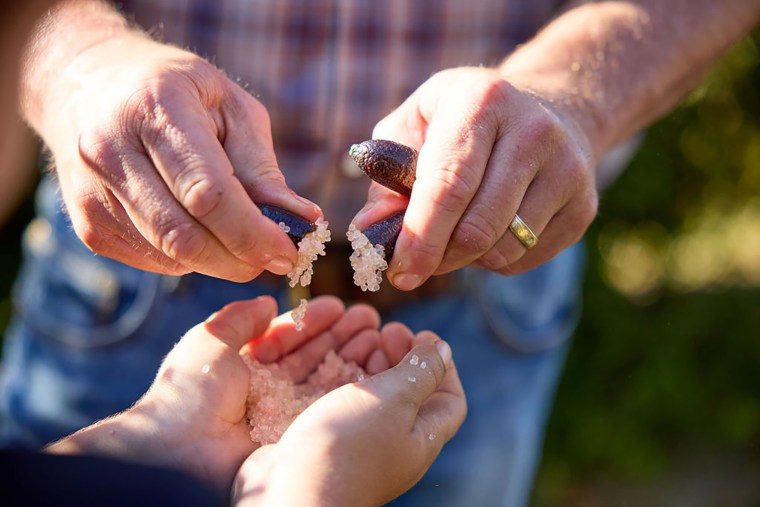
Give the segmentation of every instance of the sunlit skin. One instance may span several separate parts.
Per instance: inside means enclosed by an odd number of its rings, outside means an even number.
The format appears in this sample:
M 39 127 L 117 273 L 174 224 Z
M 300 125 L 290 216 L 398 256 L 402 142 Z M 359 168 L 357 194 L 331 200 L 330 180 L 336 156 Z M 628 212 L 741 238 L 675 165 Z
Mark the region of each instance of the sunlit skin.
M 402 494 L 419 479 L 463 421 L 466 411 L 465 398 L 447 345 L 430 332 L 413 333 L 398 322 L 380 328 L 379 315 L 369 306 L 359 305 L 346 309 L 337 298 L 326 296 L 312 300 L 299 332 L 288 314 L 275 318 L 276 304 L 270 296 L 230 304 L 187 333 L 165 359 L 150 390 L 131 408 L 50 445 L 45 451 L 66 454 L 98 454 L 141 463 L 179 468 L 222 490 L 232 490 L 232 501 L 238 505 L 378 505 Z M 249 354 L 262 363 L 277 363 L 294 379 L 304 380 L 332 349 L 345 360 L 358 362 L 372 376 L 326 394 L 299 416 L 278 443 L 259 447 L 250 440 L 250 427 L 245 416 L 250 373 L 240 353 Z M 412 353 L 427 363 L 424 370 L 409 361 Z M 408 381 L 410 374 L 417 377 L 414 383 Z
M 420 149 L 415 186 L 409 201 L 373 183 L 367 204 L 354 221 L 361 227 L 408 205 L 408 210 L 387 277 L 399 288 L 412 289 L 430 276 L 473 264 L 506 274 L 520 273 L 544 263 L 582 236 L 597 212 L 597 167 L 603 154 L 670 109 L 728 47 L 752 27 L 760 15 L 760 1 L 721 2 L 680 1 L 576 2 L 537 36 L 496 67 L 447 69 L 433 76 L 376 127 L 372 137 L 394 140 Z M 517 212 L 539 237 L 537 246 L 528 251 L 507 228 Z
M 570 2 L 565 12 L 496 67 L 451 68 L 433 76 L 378 125 L 373 133 L 420 149 L 416 183 L 409 201 L 375 185 L 355 221 L 360 228 L 409 205 L 388 275 L 394 286 L 412 290 L 433 275 L 473 264 L 505 274 L 524 272 L 548 260 L 580 238 L 597 212 L 596 164 L 609 149 L 673 107 L 727 49 L 753 26 L 760 15 L 760 0 L 641 0 L 613 2 Z M 267 112 L 259 102 L 195 54 L 152 41 L 131 29 L 117 13 L 93 1 L 67 2 L 47 19 L 46 29 L 35 37 L 22 81 L 24 115 L 52 149 L 63 194 L 77 234 L 94 251 L 144 269 L 176 274 L 195 271 L 232 280 L 249 280 L 264 270 L 285 274 L 296 260 L 296 251 L 283 232 L 259 213 L 253 202 L 275 203 L 312 221 L 320 215 L 319 207 L 294 195 L 286 185 L 274 156 Z M 507 228 L 517 212 L 540 238 L 529 252 Z
M 277 224 L 262 215 L 254 202 L 276 205 L 313 222 L 322 214 L 316 205 L 294 194 L 286 185 L 274 156 L 268 113 L 256 99 L 212 65 L 188 51 L 158 43 L 128 28 L 122 17 L 103 4 L 86 2 L 66 2 L 49 18 L 45 37 L 39 37 L 26 58 L 42 65 L 29 65 L 22 81 L 23 108 L 32 126 L 41 133 L 54 154 L 61 190 L 76 233 L 91 250 L 142 269 L 171 274 L 198 272 L 235 281 L 249 281 L 265 270 L 285 275 L 297 261 L 296 248 Z M 35 89 L 29 85 L 39 79 L 52 86 Z M 70 45 L 54 43 L 59 35 L 68 38 Z M 73 58 L 60 69 L 60 61 Z

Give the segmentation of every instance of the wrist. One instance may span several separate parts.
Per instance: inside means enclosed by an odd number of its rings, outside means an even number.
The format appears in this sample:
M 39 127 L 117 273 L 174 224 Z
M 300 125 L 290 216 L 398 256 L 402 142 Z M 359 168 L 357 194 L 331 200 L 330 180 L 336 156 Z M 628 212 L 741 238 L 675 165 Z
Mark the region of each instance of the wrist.
M 641 6 L 627 3 L 582 5 L 574 7 L 557 18 L 532 39 L 503 61 L 499 69 L 510 83 L 543 99 L 546 106 L 577 127 L 586 137 L 593 160 L 599 161 L 609 149 L 639 129 L 642 124 L 636 109 L 640 104 L 649 103 L 652 91 L 639 83 L 639 77 L 631 72 L 640 63 L 637 48 L 645 46 L 650 50 L 648 15 Z
M 142 463 L 153 463 L 150 456 L 156 452 L 151 448 L 150 427 L 143 418 L 132 413 L 132 409 L 99 421 L 47 446 L 43 451 L 54 454 L 84 454 L 111 457 L 127 461 Z
M 148 39 L 145 35 L 129 26 L 120 14 L 105 3 L 94 1 L 67 1 L 52 9 L 37 24 L 24 50 L 20 80 L 20 105 L 21 113 L 30 125 L 46 140 L 56 131 L 56 123 L 52 118 L 69 114 L 65 106 L 88 84 L 77 67 L 93 50 L 117 40 L 129 40 Z
M 344 505 L 356 505 L 334 495 L 335 491 L 331 491 L 326 485 L 330 484 L 330 475 L 335 473 L 328 460 L 320 458 L 315 462 L 309 452 L 295 453 L 291 446 L 282 447 L 282 442 L 257 449 L 243 464 L 235 477 L 230 496 L 232 505 L 239 507 L 250 507 L 274 505 L 292 505 L 327 506 L 336 507 Z
M 98 2 L 88 2 L 66 1 L 49 10 L 47 14 L 38 21 L 27 42 L 22 59 L 23 64 L 20 82 L 20 103 L 22 112 L 32 126 L 36 128 L 47 98 L 58 88 L 63 69 L 81 53 L 93 46 L 118 34 L 130 31 L 123 17 L 106 5 Z
M 499 69 L 502 76 L 513 87 L 529 95 L 554 116 L 581 146 L 593 164 L 599 161 L 613 144 L 608 135 L 610 126 L 609 118 L 601 108 L 589 98 L 590 90 L 583 90 L 571 75 L 563 70 L 543 69 L 532 69 L 525 67 L 522 61 L 506 61 Z

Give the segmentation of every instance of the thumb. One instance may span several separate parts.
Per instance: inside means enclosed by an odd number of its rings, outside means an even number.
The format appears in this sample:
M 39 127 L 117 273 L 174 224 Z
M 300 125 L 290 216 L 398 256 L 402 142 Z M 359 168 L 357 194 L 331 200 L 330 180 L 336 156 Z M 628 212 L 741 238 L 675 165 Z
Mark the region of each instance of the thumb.
M 367 201 L 361 210 L 357 213 L 352 221 L 358 229 L 362 231 L 369 226 L 401 211 L 405 210 L 409 202 L 408 198 L 388 189 L 373 181 L 370 185 Z
M 203 323 L 192 329 L 188 335 L 193 334 L 206 338 L 210 336 L 215 338 L 237 352 L 249 341 L 264 333 L 277 312 L 277 304 L 271 296 L 261 296 L 251 300 L 234 302 L 227 305 L 217 312 L 213 314 Z
M 427 332 L 427 336 L 424 342 L 413 347 L 399 363 L 394 367 L 373 377 L 373 385 L 383 399 L 396 404 L 407 405 L 411 404 L 417 410 L 439 387 L 445 379 L 447 369 L 452 365 L 451 351 L 447 343 L 439 339 L 432 332 Z
M 373 139 L 382 139 L 394 141 L 419 150 L 424 141 L 427 124 L 418 110 L 417 92 L 410 97 L 399 107 L 377 123 L 372 132 Z M 370 225 L 406 209 L 409 203 L 409 199 L 373 181 L 370 186 L 366 204 L 354 217 L 353 222 L 359 230 L 363 230 Z
M 276 314 L 277 307 L 274 299 L 269 296 L 262 296 L 252 300 L 233 302 L 212 315 L 205 321 L 195 326 L 187 332 L 162 362 L 157 378 L 163 378 L 167 370 L 199 371 L 211 361 L 238 355 L 241 348 L 249 341 L 265 331 Z
M 395 406 L 399 422 L 404 421 L 409 422 L 411 431 L 422 441 L 430 443 L 426 447 L 430 452 L 428 457 L 431 463 L 444 444 L 454 435 L 465 419 L 467 411 L 465 395 L 452 358 L 451 350 L 447 343 L 428 330 L 415 335 L 414 342 L 417 343 L 398 365 L 372 378 L 376 394 L 385 402 Z
M 377 123 L 374 128 L 372 135 L 373 139 L 385 139 L 398 142 L 419 150 L 424 142 L 427 123 L 420 111 L 417 97 L 419 92 L 415 92 L 397 108 Z

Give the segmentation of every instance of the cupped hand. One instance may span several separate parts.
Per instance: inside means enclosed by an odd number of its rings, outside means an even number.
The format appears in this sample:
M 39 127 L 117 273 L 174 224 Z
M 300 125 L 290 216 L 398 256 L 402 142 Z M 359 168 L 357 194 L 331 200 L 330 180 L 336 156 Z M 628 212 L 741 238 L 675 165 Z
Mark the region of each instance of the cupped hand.
M 422 332 L 414 336 L 403 324 L 391 323 L 381 329 L 381 348 L 384 357 L 376 363 L 376 367 L 395 366 L 358 382 L 341 387 L 324 395 L 297 417 L 278 443 L 261 447 L 246 460 L 237 476 L 233 490 L 233 502 L 237 505 L 314 505 L 349 506 L 380 505 L 400 495 L 418 481 L 462 423 L 466 414 L 465 396 L 447 344 L 430 332 Z
M 276 362 L 296 378 L 304 378 L 316 369 L 329 350 L 335 350 L 347 360 L 371 356 L 379 347 L 379 314 L 368 305 L 358 305 L 346 309 L 340 300 L 330 295 L 312 299 L 303 320 L 303 330 L 297 331 L 289 313 L 276 317 L 276 302 L 267 296 L 252 300 L 237 302 L 228 305 L 189 331 L 166 357 L 151 388 L 135 406 L 121 416 L 127 427 L 141 428 L 142 444 L 133 446 L 141 461 L 180 468 L 223 489 L 229 488 L 235 473 L 243 461 L 258 446 L 252 442 L 246 413 L 250 379 L 250 372 L 241 355 L 253 349 L 257 358 L 263 362 Z
M 420 149 L 412 195 L 408 199 L 373 183 L 367 203 L 354 220 L 359 229 L 406 207 L 404 223 L 387 276 L 396 287 L 407 290 L 415 288 L 432 275 L 445 273 L 472 264 L 505 274 L 521 273 L 548 261 L 562 250 L 579 240 L 596 214 L 597 198 L 593 161 L 588 139 L 577 122 L 554 101 L 550 101 L 510 84 L 497 70 L 482 68 L 457 68 L 440 72 L 421 85 L 404 103 L 376 126 L 373 137 L 393 140 Z M 508 228 L 517 213 L 538 237 L 538 243 L 528 250 Z
M 322 214 L 318 207 L 288 189 L 275 157 L 268 114 L 263 105 L 212 65 L 192 53 L 135 34 L 102 42 L 80 53 L 51 84 L 55 89 L 39 129 L 52 151 L 66 207 L 79 237 L 95 252 L 143 269 L 170 274 L 197 272 L 234 281 L 248 281 L 265 270 L 286 274 L 297 260 L 297 250 L 279 226 L 263 216 L 255 204 L 274 204 L 312 221 Z

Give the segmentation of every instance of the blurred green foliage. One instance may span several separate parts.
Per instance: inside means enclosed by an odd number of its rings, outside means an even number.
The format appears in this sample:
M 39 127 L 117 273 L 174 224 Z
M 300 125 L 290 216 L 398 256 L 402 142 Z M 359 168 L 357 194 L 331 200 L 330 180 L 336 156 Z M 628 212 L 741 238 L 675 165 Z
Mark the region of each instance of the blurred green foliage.
M 728 220 L 760 196 L 760 32 L 756 32 L 732 51 L 698 89 L 689 96 L 678 109 L 649 129 L 643 146 L 621 178 L 602 196 L 599 215 L 586 237 L 589 263 L 584 290 L 584 314 L 574 339 L 549 425 L 543 462 L 536 486 L 535 505 L 566 505 L 575 488 L 592 478 L 611 477 L 643 484 L 670 473 L 674 455 L 689 447 L 733 449 L 760 458 L 760 288 L 750 283 L 729 283 L 719 278 L 687 292 L 663 282 L 643 297 L 628 298 L 612 288 L 606 275 L 603 240 L 607 235 L 623 241 L 627 233 L 655 224 L 661 242 L 674 241 L 698 227 L 706 209 L 716 210 Z M 760 250 L 753 259 L 760 265 Z M 727 247 L 717 242 L 715 249 Z

